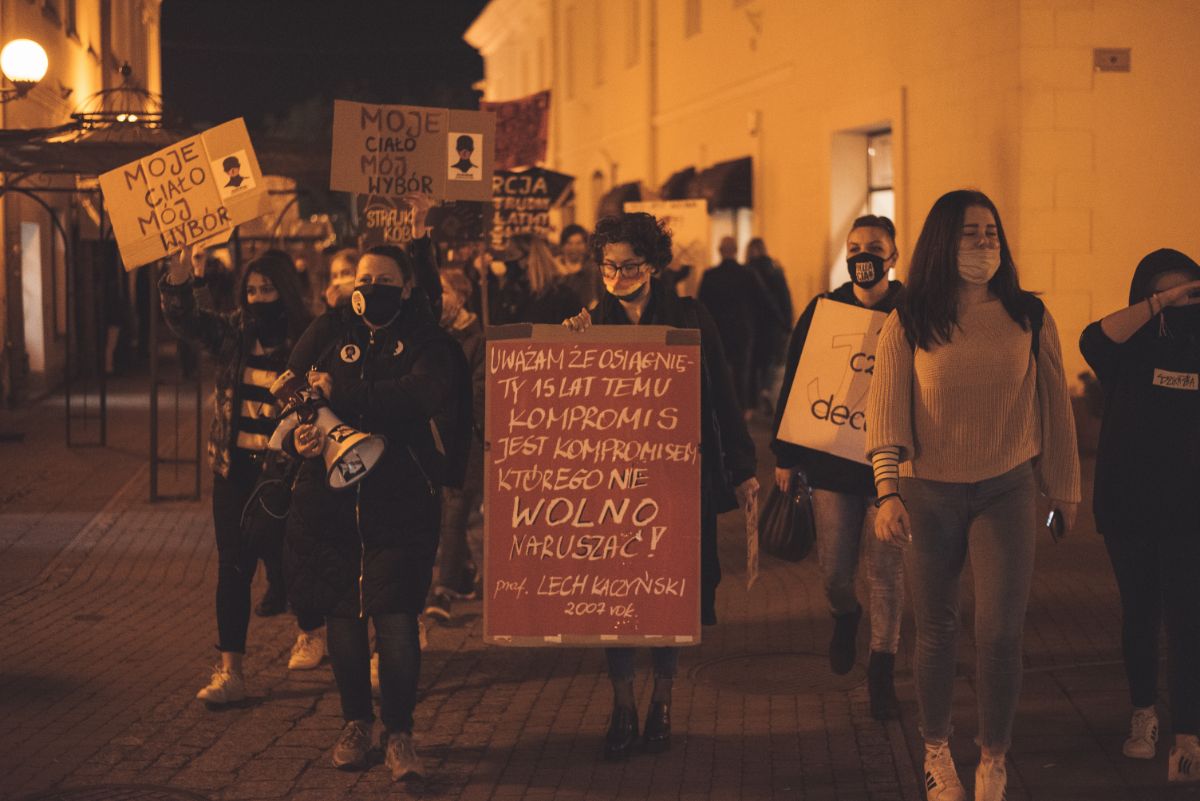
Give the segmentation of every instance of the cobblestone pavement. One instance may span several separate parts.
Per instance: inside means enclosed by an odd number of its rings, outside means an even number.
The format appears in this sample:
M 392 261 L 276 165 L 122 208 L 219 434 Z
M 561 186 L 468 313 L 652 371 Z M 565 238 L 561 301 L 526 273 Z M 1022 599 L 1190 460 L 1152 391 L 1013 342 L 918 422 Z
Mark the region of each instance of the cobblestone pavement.
M 762 578 L 752 591 L 745 591 L 739 521 L 728 515 L 721 528 L 725 581 L 719 592 L 720 626 L 705 631 L 704 645 L 684 652 L 674 698 L 676 741 L 670 752 L 611 765 L 598 758 L 612 696 L 598 651 L 501 649 L 481 645 L 481 603 L 457 603 L 453 624 L 432 627 L 424 660 L 415 735 L 432 777 L 423 783 L 393 786 L 382 764 L 360 774 L 332 770 L 328 756 L 342 722 L 329 667 L 289 674 L 285 661 L 296 630 L 288 618 L 253 619 L 246 665 L 252 698 L 240 707 L 214 713 L 192 699 L 216 657 L 212 602 L 216 566 L 207 501 L 149 504 L 146 469 L 138 466 L 140 414 L 114 418 L 113 449 L 67 452 L 61 441 L 61 411 L 49 404 L 20 418 L 25 442 L 0 444 L 0 553 L 5 561 L 0 588 L 0 798 L 11 799 L 49 789 L 132 783 L 187 789 L 213 799 L 439 798 L 472 801 L 515 799 L 848 799 L 913 801 L 922 798 L 915 703 L 909 671 L 912 619 L 906 619 L 898 683 L 904 720 L 884 725 L 869 718 L 861 666 L 846 681 L 827 674 L 824 653 L 830 627 L 814 557 L 795 565 L 764 557 Z M 1080 530 L 1059 546 L 1043 540 L 1026 636 L 1027 675 L 1010 767 L 1010 799 L 1200 799 L 1200 788 L 1167 788 L 1164 746 L 1154 762 L 1132 762 L 1119 754 L 1128 714 L 1117 641 L 1118 612 L 1114 585 L 1100 544 L 1086 515 Z M 968 787 L 976 759 L 970 632 L 962 641 L 954 749 Z M 641 709 L 648 703 L 647 664 L 639 661 Z M 972 619 L 969 593 L 963 619 Z M 33 465 L 18 476 L 14 464 Z

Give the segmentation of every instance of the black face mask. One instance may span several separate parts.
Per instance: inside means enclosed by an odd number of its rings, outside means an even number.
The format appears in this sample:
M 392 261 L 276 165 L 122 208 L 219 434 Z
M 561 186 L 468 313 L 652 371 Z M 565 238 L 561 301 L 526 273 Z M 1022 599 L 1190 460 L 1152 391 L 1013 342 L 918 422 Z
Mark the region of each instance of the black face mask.
M 378 327 L 386 326 L 400 314 L 405 304 L 402 287 L 385 284 L 367 284 L 356 289 L 351 297 L 351 304 L 354 311 L 368 322 Z
M 274 301 L 246 303 L 246 312 L 252 322 L 259 339 L 264 345 L 273 346 L 282 342 L 286 337 L 288 328 L 285 308 L 282 300 L 278 299 Z
M 886 277 L 885 259 L 875 254 L 864 251 L 847 258 L 847 267 L 851 281 L 856 285 L 865 289 L 873 287 Z

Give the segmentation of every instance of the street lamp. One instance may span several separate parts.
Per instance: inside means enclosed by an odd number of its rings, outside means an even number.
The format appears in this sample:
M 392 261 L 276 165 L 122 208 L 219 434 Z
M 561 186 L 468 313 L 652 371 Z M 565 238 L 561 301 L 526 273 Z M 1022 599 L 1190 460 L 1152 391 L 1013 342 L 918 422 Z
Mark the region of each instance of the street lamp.
M 0 52 L 0 71 L 7 80 L 13 84 L 12 88 L 0 87 L 0 104 L 25 96 L 46 74 L 48 67 L 48 59 L 45 51 L 37 42 L 27 39 L 15 39 L 6 44 Z

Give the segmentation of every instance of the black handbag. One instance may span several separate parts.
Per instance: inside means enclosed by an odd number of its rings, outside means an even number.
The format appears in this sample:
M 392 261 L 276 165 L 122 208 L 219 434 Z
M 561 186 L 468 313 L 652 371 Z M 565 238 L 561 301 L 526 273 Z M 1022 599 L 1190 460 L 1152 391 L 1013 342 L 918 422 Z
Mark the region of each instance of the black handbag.
M 282 543 L 295 480 L 302 460 L 281 452 L 268 452 L 255 486 L 243 508 L 240 523 L 243 548 L 256 554 L 264 544 Z
M 761 509 L 759 521 L 760 549 L 768 554 L 787 561 L 798 562 L 806 558 L 812 549 L 815 539 L 815 532 L 810 489 L 801 474 L 794 481 L 794 490 L 786 493 L 780 491 L 777 486 L 773 486 L 766 502 Z

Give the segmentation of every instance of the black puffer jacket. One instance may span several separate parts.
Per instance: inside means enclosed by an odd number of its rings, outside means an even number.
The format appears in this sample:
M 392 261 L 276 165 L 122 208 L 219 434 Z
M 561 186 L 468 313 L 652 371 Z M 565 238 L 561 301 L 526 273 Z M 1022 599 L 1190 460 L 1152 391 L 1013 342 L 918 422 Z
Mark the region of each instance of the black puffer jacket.
M 420 613 L 430 583 L 440 524 L 440 492 L 436 473 L 440 460 L 429 420 L 455 400 L 455 373 L 467 370 L 461 347 L 438 326 L 422 296 L 415 293 L 396 322 L 372 333 L 349 308 L 336 309 L 315 320 L 294 348 L 288 367 L 299 376 L 314 367 L 333 376 L 332 411 L 345 422 L 365 432 L 386 436 L 388 444 L 381 462 L 368 477 L 352 488 L 337 493 L 327 488 L 325 466 L 321 459 L 308 459 L 301 468 L 293 495 L 285 552 L 290 598 L 295 606 L 334 616 L 348 617 L 397 612 Z

